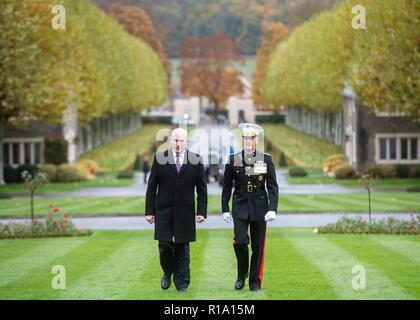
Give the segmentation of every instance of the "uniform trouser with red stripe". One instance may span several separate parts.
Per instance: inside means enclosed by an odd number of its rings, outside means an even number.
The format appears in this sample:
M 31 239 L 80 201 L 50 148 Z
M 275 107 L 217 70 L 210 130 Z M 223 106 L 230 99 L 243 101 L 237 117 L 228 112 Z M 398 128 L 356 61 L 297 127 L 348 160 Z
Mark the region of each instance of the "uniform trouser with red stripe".
M 261 289 L 263 278 L 264 260 L 264 256 L 266 232 L 266 221 L 250 221 L 234 218 L 234 239 L 233 244 L 238 264 L 238 278 L 244 279 L 249 274 L 249 285 L 256 285 Z M 251 241 L 252 257 L 251 255 L 250 271 L 249 268 L 249 260 L 248 245 Z M 248 235 L 248 227 L 249 225 L 251 238 Z

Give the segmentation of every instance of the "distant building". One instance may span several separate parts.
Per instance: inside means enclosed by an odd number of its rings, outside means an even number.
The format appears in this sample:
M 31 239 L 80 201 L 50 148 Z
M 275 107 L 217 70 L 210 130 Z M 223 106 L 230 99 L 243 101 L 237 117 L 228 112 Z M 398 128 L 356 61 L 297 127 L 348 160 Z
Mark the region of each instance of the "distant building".
M 375 164 L 398 164 L 409 165 L 420 164 L 420 122 L 405 114 L 401 113 L 395 113 L 393 114 L 385 112 L 375 113 L 370 109 L 357 103 L 356 95 L 351 88 L 346 87 L 343 92 L 344 101 L 343 120 L 343 149 L 348 162 L 359 170 L 365 169 Z

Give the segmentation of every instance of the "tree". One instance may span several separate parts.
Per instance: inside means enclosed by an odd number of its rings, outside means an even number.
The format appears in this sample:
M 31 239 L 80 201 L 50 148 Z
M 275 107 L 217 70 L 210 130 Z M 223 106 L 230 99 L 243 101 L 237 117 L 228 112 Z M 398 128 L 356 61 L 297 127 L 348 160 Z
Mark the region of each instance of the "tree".
M 113 4 L 107 8 L 107 13 L 121 24 L 127 32 L 145 41 L 157 53 L 163 64 L 167 74 L 168 83 L 170 83 L 171 69 L 171 65 L 166 55 L 163 43 L 155 29 L 150 18 L 144 10 L 137 6 L 118 4 Z
M 266 72 L 266 68 L 269 58 L 270 54 L 278 44 L 280 42 L 284 40 L 289 34 L 289 30 L 286 26 L 281 23 L 270 23 L 265 26 L 265 29 L 261 45 L 257 52 L 256 63 L 256 69 L 253 75 L 254 80 L 252 88 L 253 94 L 253 98 L 254 102 L 258 108 L 268 109 L 272 109 L 274 107 L 270 104 L 264 102 L 261 93 L 261 86 L 263 82 Z
M 342 91 L 345 84 L 351 84 L 358 97 L 358 102 L 375 111 L 404 112 L 416 119 L 420 119 L 420 96 L 417 92 L 420 84 L 419 41 L 420 36 L 419 21 L 420 3 L 414 0 L 398 0 L 382 2 L 371 0 L 344 0 L 329 10 L 323 12 L 296 28 L 291 36 L 275 48 L 270 56 L 263 83 L 260 90 L 265 100 L 275 105 L 300 106 L 319 112 L 340 112 L 342 108 Z M 366 30 L 354 30 L 351 23 L 353 18 L 352 7 L 357 4 L 364 6 L 369 16 Z
M 141 40 L 135 39 L 121 28 L 117 22 L 104 14 L 88 0 L 66 2 L 67 30 L 56 30 L 51 27 L 52 14 L 51 7 L 56 4 L 54 0 L 36 1 L 25 1 L 5 0 L 0 2 L 0 24 L 2 28 L 0 39 L 0 147 L 3 140 L 5 124 L 13 121 L 13 124 L 32 121 L 56 124 L 61 123 L 64 111 L 70 106 L 78 110 L 78 121 L 82 124 L 108 113 L 116 113 L 129 111 L 137 112 L 152 105 L 162 103 L 167 95 L 167 78 L 161 63 L 155 52 Z M 0 184 L 4 184 L 3 177 L 3 148 L 0 148 Z
M 27 187 L 30 193 L 31 218 L 32 224 L 34 221 L 34 197 L 36 189 L 37 189 L 42 186 L 49 183 L 49 181 L 45 173 L 39 172 L 34 173 L 34 177 L 26 170 L 22 172 L 22 178 L 26 187 Z
M 240 80 L 240 73 L 229 64 L 236 60 L 240 60 L 239 56 L 236 52 L 234 43 L 229 37 L 224 34 L 218 33 L 203 39 L 193 37 L 185 39 L 182 43 L 180 49 L 182 59 L 180 67 L 181 81 L 181 92 L 188 95 L 201 96 L 207 97 L 213 104 L 216 118 L 224 102 L 231 96 L 242 92 L 243 86 Z

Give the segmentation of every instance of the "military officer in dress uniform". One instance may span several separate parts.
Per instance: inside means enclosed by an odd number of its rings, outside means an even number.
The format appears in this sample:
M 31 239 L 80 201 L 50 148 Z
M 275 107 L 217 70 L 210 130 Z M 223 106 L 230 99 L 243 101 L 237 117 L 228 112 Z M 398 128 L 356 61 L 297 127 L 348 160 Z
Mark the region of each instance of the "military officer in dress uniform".
M 254 124 L 244 123 L 239 126 L 241 131 L 243 146 L 243 150 L 230 156 L 229 162 L 225 166 L 222 196 L 222 207 L 223 217 L 226 222 L 230 223 L 233 216 L 234 230 L 233 246 L 237 260 L 237 268 L 238 274 L 234 289 L 241 290 L 245 284 L 245 280 L 249 275 L 249 287 L 251 291 L 259 291 L 262 287 L 265 243 L 267 222 L 275 220 L 278 202 L 278 187 L 274 165 L 270 155 L 257 151 L 258 135 L 263 133 L 263 128 Z M 249 260 L 248 245 L 251 241 L 252 253 L 251 262 L 249 267 Z M 234 188 L 232 204 L 232 214 L 230 214 L 229 204 L 233 186 Z M 248 235 L 248 225 L 250 229 L 250 239 Z

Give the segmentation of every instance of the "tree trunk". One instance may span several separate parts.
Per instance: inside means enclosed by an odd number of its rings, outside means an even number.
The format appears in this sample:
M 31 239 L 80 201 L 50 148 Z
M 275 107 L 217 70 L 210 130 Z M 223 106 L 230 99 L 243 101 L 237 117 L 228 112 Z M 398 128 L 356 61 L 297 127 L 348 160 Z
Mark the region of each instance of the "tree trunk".
M 4 130 L 4 124 L 1 120 L 0 122 L 0 185 L 5 185 L 4 176 L 4 171 L 3 166 L 4 168 L 3 159 L 3 148 Z
M 35 192 L 31 191 L 31 197 L 30 195 L 31 200 L 30 198 L 31 202 L 31 219 L 33 225 L 34 219 L 34 208 L 33 203 L 34 197 L 34 193 Z

